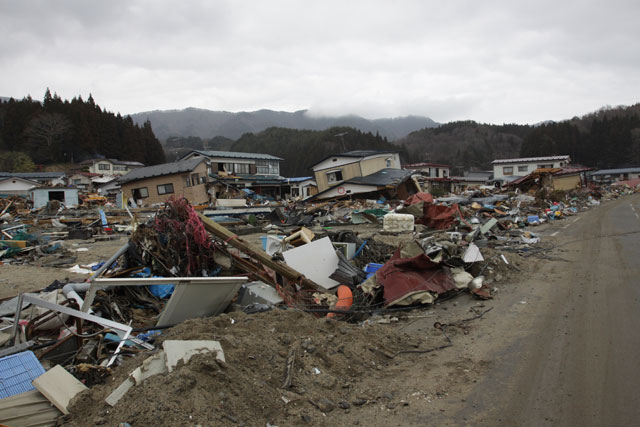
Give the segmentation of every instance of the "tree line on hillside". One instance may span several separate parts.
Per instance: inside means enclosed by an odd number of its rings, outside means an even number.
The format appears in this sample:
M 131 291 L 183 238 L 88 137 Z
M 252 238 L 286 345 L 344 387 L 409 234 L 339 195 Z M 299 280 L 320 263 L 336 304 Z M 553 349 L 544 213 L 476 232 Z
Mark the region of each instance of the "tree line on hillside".
M 524 125 L 510 124 L 496 125 L 482 124 L 471 121 L 459 121 L 417 131 L 396 142 L 405 148 L 409 162 L 427 161 L 452 165 L 455 169 L 455 173 L 471 169 L 490 169 L 492 160 L 504 158 L 547 156 L 569 154 L 573 163 L 598 168 L 612 168 L 634 166 L 640 166 L 640 103 L 629 107 L 605 108 L 593 113 L 561 122 L 551 122 L 539 125 Z
M 146 122 L 141 126 L 135 125 L 130 117 L 123 117 L 101 109 L 90 94 L 86 102 L 80 97 L 75 97 L 70 101 L 61 99 L 57 94 L 52 94 L 48 88 L 41 103 L 28 96 L 20 100 L 11 99 L 0 103 L 0 167 L 9 167 L 13 164 L 20 165 L 12 168 L 24 169 L 25 156 L 37 164 L 41 165 L 76 162 L 99 156 L 130 161 L 137 161 L 149 165 L 159 164 L 166 160 L 161 144 L 155 136 L 150 123 Z

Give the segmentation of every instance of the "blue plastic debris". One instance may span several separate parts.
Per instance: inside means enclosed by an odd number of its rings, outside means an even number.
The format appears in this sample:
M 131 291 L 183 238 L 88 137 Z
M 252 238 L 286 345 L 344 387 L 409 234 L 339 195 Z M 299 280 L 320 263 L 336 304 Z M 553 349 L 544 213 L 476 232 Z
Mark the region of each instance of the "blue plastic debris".
M 384 264 L 374 263 L 370 263 L 365 266 L 364 270 L 367 274 L 367 279 L 374 275 L 383 265 Z
M 536 215 L 530 215 L 529 217 L 528 215 L 527 222 L 530 224 L 539 224 L 540 222 L 540 220 L 538 216 Z
M 159 298 L 166 298 L 172 294 L 174 290 L 174 285 L 172 284 L 165 284 L 161 285 L 149 285 L 149 291 L 155 296 Z
M 149 331 L 142 333 L 138 334 L 136 337 L 146 342 L 154 340 L 156 337 L 162 334 L 162 330 L 149 330 Z
M 31 382 L 46 372 L 32 351 L 26 351 L 0 358 L 0 399 L 15 395 L 35 389 Z

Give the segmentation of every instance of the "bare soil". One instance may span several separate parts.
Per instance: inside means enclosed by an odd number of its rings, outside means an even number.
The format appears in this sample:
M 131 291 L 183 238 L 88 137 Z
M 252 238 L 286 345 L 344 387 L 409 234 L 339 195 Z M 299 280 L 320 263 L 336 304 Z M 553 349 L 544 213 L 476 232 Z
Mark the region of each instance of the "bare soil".
M 23 263 L 28 257 L 17 256 L 16 262 L 5 262 L 0 265 L 0 299 L 12 297 L 22 292 L 36 292 L 51 284 L 54 280 L 65 281 L 85 281 L 89 275 L 72 273 L 66 270 L 68 267 L 46 267 L 41 265 L 46 259 L 37 259 Z M 61 242 L 69 257 L 75 258 L 75 264 L 86 265 L 95 262 L 106 261 L 121 247 L 126 243 L 127 236 L 120 236 L 116 239 L 104 241 L 82 240 L 65 240 Z M 77 251 L 81 248 L 85 248 L 89 251 Z

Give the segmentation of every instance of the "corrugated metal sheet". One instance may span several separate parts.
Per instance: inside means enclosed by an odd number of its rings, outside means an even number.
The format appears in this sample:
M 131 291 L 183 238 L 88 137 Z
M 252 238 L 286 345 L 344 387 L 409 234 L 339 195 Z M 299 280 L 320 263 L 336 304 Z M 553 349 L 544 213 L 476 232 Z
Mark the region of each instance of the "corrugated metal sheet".
M 398 249 L 391 259 L 376 272 L 376 280 L 384 289 L 384 297 L 386 305 L 392 304 L 412 294 L 423 291 L 427 291 L 440 294 L 456 289 L 455 282 L 449 269 L 445 268 L 439 264 L 432 261 L 424 254 L 409 258 L 400 259 L 400 250 Z

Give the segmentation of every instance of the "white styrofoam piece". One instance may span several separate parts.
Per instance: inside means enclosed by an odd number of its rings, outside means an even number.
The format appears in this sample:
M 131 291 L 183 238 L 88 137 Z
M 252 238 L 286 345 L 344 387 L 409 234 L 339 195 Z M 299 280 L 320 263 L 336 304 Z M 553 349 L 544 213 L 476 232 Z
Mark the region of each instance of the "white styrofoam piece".
M 225 361 L 224 353 L 220 344 L 218 341 L 208 340 L 167 340 L 163 342 L 163 348 L 166 355 L 166 366 L 169 372 L 171 373 L 181 359 L 185 364 L 193 355 L 212 352 L 216 353 L 216 358 L 224 363 Z
M 484 260 L 483 256 L 478 246 L 473 243 L 470 243 L 463 257 L 463 261 L 466 263 L 478 262 Z
M 383 216 L 383 230 L 390 232 L 398 232 L 413 231 L 414 227 L 414 223 L 415 219 L 413 215 L 405 214 L 390 213 Z
M 313 241 L 296 248 L 285 251 L 283 254 L 286 264 L 304 275 L 309 279 L 326 289 L 331 289 L 338 286 L 340 283 L 328 277 L 334 273 L 338 266 L 339 260 L 331 241 L 328 237 L 320 239 Z

